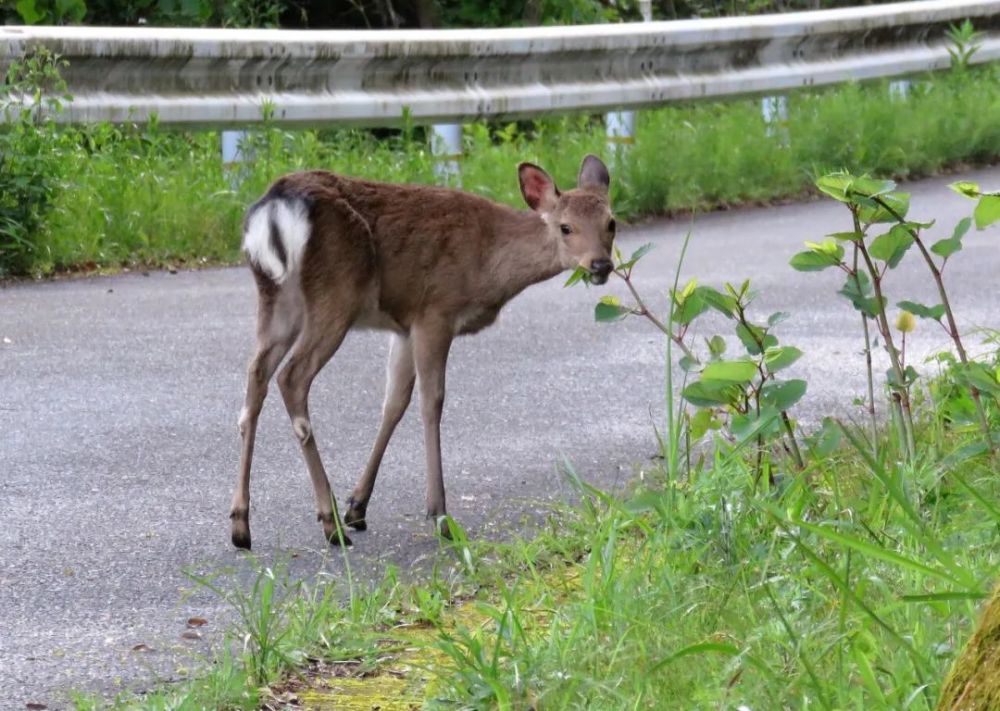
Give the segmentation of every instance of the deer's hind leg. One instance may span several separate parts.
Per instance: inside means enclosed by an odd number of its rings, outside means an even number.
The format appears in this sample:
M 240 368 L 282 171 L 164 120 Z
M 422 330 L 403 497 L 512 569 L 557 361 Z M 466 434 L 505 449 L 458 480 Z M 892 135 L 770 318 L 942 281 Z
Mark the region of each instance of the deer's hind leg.
M 251 549 L 251 538 L 249 525 L 250 475 L 258 419 L 268 390 L 268 384 L 278 366 L 291 347 L 301 327 L 301 308 L 294 295 L 269 281 L 266 277 L 258 276 L 258 303 L 256 351 L 248 367 L 245 401 L 239 417 L 238 426 L 242 441 L 240 467 L 230 512 L 231 526 L 231 539 L 234 546 L 245 549 Z
M 315 493 L 318 520 L 322 523 L 326 539 L 333 545 L 350 545 L 351 541 L 344 532 L 319 453 L 309 414 L 308 397 L 313 380 L 337 350 L 375 288 L 374 277 L 374 261 L 370 233 L 366 226 L 348 206 L 335 202 L 317 212 L 316 221 L 323 224 L 324 239 L 310 240 L 303 258 L 301 288 L 304 307 L 304 317 L 302 329 L 285 366 L 278 375 L 278 382 L 295 434 L 299 441 Z

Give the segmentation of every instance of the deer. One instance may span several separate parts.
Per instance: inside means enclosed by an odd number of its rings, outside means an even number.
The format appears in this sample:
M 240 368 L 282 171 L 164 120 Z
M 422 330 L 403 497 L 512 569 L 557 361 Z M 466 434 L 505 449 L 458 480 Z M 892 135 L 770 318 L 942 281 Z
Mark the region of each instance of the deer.
M 257 424 L 272 376 L 284 361 L 276 380 L 314 490 L 318 520 L 330 545 L 352 545 L 344 527 L 365 531 L 367 510 L 384 453 L 418 383 L 426 460 L 426 513 L 442 536 L 449 537 L 441 454 L 440 426 L 445 396 L 445 373 L 453 338 L 478 332 L 492 324 L 505 304 L 529 286 L 579 266 L 586 281 L 604 285 L 613 269 L 611 253 L 616 227 L 609 202 L 609 169 L 594 155 L 582 159 L 575 188 L 561 192 L 548 173 L 528 161 L 517 166 L 520 189 L 528 210 L 520 210 L 453 188 L 378 182 L 317 170 L 293 173 L 278 179 L 244 215 L 242 249 L 257 286 L 256 347 L 248 368 L 245 398 L 238 422 L 242 445 L 238 476 L 230 514 L 232 544 L 250 550 L 250 474 Z M 341 522 L 310 422 L 308 399 L 311 383 L 352 329 L 376 329 L 390 332 L 386 388 L 381 420 L 365 469 L 348 499 Z

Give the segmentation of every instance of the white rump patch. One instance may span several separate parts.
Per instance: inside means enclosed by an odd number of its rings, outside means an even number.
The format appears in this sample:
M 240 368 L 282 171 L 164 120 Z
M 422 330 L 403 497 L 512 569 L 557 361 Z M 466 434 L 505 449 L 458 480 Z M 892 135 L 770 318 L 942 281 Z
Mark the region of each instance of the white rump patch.
M 248 219 L 243 238 L 243 248 L 249 260 L 263 271 L 277 283 L 282 283 L 290 273 L 296 271 L 311 231 L 306 205 L 300 201 L 290 201 L 282 199 L 274 199 L 260 206 Z M 272 221 L 276 227 L 279 240 L 284 248 L 285 256 L 285 264 L 280 258 L 279 254 L 272 246 L 270 237 Z

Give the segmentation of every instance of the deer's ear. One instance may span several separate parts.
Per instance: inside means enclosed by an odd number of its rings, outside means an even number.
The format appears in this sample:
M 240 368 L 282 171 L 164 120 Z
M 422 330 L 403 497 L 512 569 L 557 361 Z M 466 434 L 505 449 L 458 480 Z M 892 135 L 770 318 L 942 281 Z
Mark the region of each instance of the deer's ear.
M 610 178 L 608 170 L 604 163 L 600 159 L 593 155 L 587 155 L 582 162 L 578 176 L 578 188 L 594 190 L 607 194 L 609 188 Z
M 556 201 L 560 194 L 551 177 L 539 167 L 530 163 L 520 163 L 518 170 L 521 192 L 528 206 L 535 211 L 546 212 L 554 208 Z

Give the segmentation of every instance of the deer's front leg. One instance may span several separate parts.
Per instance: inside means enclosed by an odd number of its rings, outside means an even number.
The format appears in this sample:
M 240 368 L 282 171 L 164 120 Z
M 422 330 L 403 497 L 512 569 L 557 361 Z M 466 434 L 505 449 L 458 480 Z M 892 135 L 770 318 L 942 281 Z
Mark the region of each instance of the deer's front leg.
M 440 518 L 446 514 L 445 492 L 442 468 L 440 438 L 440 424 L 445 394 L 445 374 L 448 354 L 453 336 L 451 325 L 443 320 L 431 319 L 413 325 L 411 337 L 421 403 L 421 412 L 425 435 L 427 490 L 426 495 L 427 517 L 433 519 L 444 536 L 451 537 L 448 528 Z
M 362 531 L 367 527 L 366 518 L 366 511 L 384 453 L 396 427 L 403 416 L 410 402 L 415 378 L 414 362 L 409 336 L 393 335 L 387 371 L 386 393 L 381 424 L 366 467 L 362 475 L 348 500 L 348 508 L 344 520 L 347 525 Z

